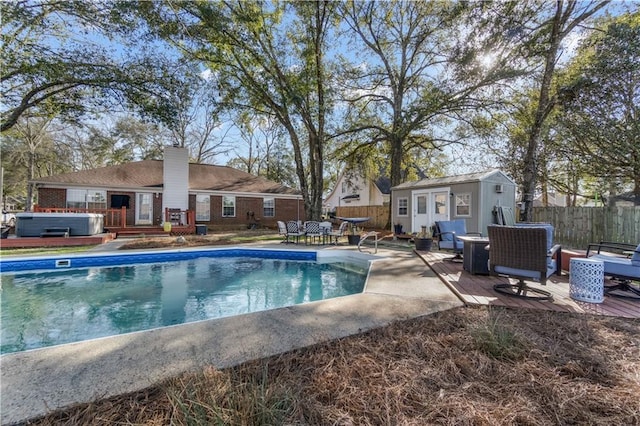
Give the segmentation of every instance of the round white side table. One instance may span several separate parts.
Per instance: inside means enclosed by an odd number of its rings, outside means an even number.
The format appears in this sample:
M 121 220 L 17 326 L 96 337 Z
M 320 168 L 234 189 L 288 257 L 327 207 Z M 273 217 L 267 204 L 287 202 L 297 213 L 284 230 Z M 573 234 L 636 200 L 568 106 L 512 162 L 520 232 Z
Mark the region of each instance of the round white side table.
M 571 298 L 579 301 L 591 303 L 602 303 L 604 299 L 604 265 L 602 261 L 588 258 L 570 258 L 570 289 L 569 293 Z

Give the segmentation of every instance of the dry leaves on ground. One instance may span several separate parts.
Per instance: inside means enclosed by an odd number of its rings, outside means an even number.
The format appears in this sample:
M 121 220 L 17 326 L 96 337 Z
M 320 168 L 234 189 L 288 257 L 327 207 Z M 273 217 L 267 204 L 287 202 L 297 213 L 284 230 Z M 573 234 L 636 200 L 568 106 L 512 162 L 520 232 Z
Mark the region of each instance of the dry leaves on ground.
M 186 374 L 144 391 L 79 406 L 40 419 L 31 424 L 133 424 L 156 425 L 172 424 L 291 425 L 413 425 L 436 424 L 502 425 L 507 424 L 545 425 L 556 424 L 631 425 L 640 423 L 640 320 L 492 307 L 456 308 L 418 319 L 395 323 L 383 328 L 222 370 L 209 367 L 199 374 Z

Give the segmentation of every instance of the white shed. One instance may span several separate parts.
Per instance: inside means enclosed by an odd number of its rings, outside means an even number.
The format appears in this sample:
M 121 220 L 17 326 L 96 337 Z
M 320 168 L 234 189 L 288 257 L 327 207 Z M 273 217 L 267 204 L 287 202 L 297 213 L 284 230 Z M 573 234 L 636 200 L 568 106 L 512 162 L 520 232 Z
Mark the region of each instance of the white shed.
M 516 183 L 500 170 L 492 170 L 483 172 L 438 178 L 430 178 L 404 183 L 391 188 L 391 216 L 393 225 L 402 225 L 404 232 L 408 233 L 419 232 L 422 225 L 433 226 L 438 221 L 442 220 L 465 219 L 468 232 L 480 232 L 487 236 L 487 225 L 495 223 L 494 212 L 496 206 L 511 207 L 515 212 L 516 192 Z

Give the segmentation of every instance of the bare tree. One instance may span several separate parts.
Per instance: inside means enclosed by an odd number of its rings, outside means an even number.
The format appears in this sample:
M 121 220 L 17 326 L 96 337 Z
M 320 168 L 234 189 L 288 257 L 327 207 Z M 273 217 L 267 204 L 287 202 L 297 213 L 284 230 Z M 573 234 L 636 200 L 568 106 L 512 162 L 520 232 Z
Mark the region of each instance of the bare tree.
M 531 43 L 537 50 L 542 46 L 541 53 L 544 59 L 544 66 L 539 85 L 539 93 L 532 123 L 528 134 L 526 151 L 523 160 L 524 171 L 521 191 L 524 210 L 524 220 L 531 222 L 533 202 L 539 170 L 539 152 L 542 141 L 542 132 L 546 121 L 558 102 L 558 97 L 552 93 L 552 82 L 559 56 L 562 41 L 580 25 L 606 6 L 609 0 L 584 2 L 576 0 L 557 0 L 553 3 L 554 9 L 552 16 L 541 24 L 539 30 L 535 32 Z

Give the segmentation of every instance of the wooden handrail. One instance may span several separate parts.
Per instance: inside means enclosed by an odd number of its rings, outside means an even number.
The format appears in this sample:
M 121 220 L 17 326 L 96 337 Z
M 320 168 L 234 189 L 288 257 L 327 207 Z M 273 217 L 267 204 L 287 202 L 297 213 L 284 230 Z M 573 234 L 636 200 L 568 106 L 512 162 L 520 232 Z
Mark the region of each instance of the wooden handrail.
M 127 226 L 126 219 L 126 214 L 127 210 L 125 206 L 118 209 L 98 209 L 76 208 L 43 207 L 35 205 L 33 210 L 34 212 L 55 213 L 86 213 L 103 214 L 103 227 L 121 227 L 123 228 Z

